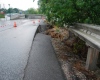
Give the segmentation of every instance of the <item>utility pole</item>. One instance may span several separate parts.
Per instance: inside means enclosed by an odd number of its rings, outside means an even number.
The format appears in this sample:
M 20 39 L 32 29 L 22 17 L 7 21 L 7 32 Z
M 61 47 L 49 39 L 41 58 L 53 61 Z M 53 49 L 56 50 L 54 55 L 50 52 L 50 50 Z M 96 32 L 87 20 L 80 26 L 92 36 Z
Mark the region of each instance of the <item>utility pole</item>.
M 3 4 L 3 8 L 5 9 L 5 4 Z
M 1 3 L 0 5 L 0 13 L 1 11 Z
M 1 8 L 1 3 L 0 5 L 0 10 Z
M 11 13 L 10 8 L 10 4 L 7 5 L 9 5 L 9 10 L 10 18 L 11 20 Z

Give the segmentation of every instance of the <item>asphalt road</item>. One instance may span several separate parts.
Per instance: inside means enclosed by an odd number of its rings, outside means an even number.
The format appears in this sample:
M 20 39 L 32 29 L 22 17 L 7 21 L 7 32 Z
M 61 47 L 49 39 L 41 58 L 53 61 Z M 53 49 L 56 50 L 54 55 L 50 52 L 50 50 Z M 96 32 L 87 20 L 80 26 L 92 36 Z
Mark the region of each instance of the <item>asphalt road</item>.
M 27 23 L 24 22 L 24 19 L 23 21 L 24 23 L 19 26 L 15 28 L 11 26 L 12 24 L 7 27 L 6 27 L 3 29 L 0 28 L 0 80 L 22 80 L 24 76 L 24 70 L 27 64 L 28 59 L 30 50 L 31 48 L 32 43 L 35 33 L 37 26 L 38 25 L 33 25 L 33 24 L 32 20 L 27 21 Z M 8 23 L 10 22 L 4 22 L 6 23 L 1 23 L 3 24 Z
M 6 21 L 4 20 L 5 21 L 0 21 L 0 31 L 3 31 L 7 29 L 13 28 L 14 22 L 16 22 L 17 26 L 19 26 L 31 20 L 26 20 L 28 19 L 25 20 L 21 19 L 19 20 L 13 20 L 9 21 L 11 20 Z
M 51 38 L 50 36 L 40 33 L 36 34 L 36 35 L 34 39 L 30 53 L 30 57 L 29 58 L 28 63 L 25 69 L 25 75 L 23 80 L 66 80 L 65 77 L 66 76 L 64 76 L 59 63 L 56 57 L 54 49 L 52 45 Z

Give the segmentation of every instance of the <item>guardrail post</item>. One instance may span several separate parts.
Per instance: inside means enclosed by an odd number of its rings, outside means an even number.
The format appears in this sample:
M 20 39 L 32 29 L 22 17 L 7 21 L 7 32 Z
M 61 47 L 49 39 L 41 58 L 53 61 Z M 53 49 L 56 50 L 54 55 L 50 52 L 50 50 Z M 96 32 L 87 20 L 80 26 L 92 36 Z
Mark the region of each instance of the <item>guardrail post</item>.
M 86 69 L 93 70 L 95 70 L 97 68 L 96 64 L 97 66 L 97 61 L 99 53 L 99 51 L 91 47 L 89 47 L 88 50 L 87 58 L 86 65 Z

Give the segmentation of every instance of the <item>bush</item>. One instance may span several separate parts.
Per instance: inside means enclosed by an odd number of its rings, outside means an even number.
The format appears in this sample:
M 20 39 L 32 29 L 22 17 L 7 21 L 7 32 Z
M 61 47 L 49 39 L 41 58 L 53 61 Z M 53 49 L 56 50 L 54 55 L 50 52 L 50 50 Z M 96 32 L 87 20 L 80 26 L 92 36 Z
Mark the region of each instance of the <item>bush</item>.
M 84 57 L 84 59 L 87 55 L 87 52 L 88 48 L 85 43 L 85 42 L 81 40 L 81 39 L 77 37 L 75 43 L 73 43 L 73 51 L 72 49 L 73 53 L 77 54 L 80 58 Z
M 5 17 L 4 14 L 0 14 L 0 18 L 4 18 Z
M 61 28 L 64 24 L 67 25 L 65 24 L 69 25 L 72 25 L 74 23 L 89 23 L 96 24 L 100 24 L 100 0 L 39 0 L 39 8 L 40 12 L 46 15 L 49 22 L 53 22 L 55 24 L 60 26 Z

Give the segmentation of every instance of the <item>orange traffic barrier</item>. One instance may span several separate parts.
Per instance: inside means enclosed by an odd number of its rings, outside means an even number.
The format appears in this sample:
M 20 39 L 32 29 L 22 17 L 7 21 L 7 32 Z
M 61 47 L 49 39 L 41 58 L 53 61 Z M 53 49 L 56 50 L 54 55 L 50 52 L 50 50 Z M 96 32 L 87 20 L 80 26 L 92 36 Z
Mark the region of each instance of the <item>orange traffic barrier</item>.
M 17 27 L 16 22 L 14 22 L 14 27 Z
M 35 24 L 35 21 L 32 22 Z

